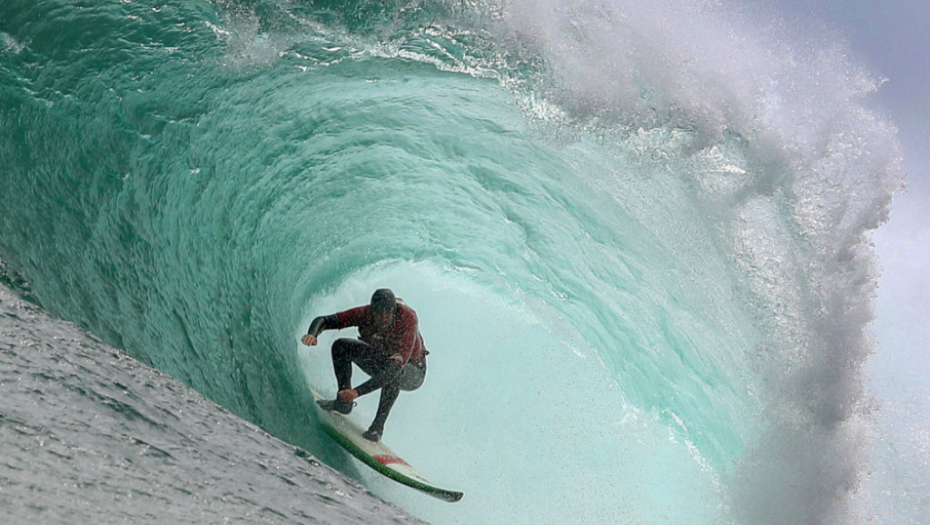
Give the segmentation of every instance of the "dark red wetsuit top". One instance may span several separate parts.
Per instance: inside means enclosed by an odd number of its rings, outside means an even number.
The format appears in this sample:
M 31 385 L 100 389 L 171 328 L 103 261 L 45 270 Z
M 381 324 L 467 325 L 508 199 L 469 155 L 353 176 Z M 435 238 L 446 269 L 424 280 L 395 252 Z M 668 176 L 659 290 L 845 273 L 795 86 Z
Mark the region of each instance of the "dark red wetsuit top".
M 418 320 L 416 312 L 398 299 L 393 322 L 390 326 L 380 332 L 376 328 L 374 317 L 371 313 L 371 307 L 367 305 L 336 313 L 337 324 L 334 328 L 340 329 L 352 326 L 358 327 L 360 340 L 383 352 L 384 356 L 391 361 L 401 367 L 408 363 L 419 365 L 424 361 L 426 353 L 424 343 L 418 328 Z

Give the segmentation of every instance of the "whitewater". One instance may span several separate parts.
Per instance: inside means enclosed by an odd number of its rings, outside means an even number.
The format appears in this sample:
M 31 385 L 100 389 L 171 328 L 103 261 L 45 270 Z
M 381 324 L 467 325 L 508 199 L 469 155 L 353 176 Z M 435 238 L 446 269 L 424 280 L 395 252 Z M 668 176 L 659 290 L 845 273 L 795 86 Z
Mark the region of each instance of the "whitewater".
M 0 393 L 1 502 L 16 522 L 64 523 L 74 514 L 95 522 L 414 523 L 849 524 L 873 522 L 873 495 L 865 490 L 875 410 L 862 368 L 874 345 L 868 334 L 879 269 L 868 234 L 887 220 L 892 196 L 902 185 L 896 129 L 869 101 L 882 84 L 830 35 L 812 36 L 740 3 L 667 0 L 645 4 L 622 1 L 286 1 L 3 0 L 0 6 Z M 465 492 L 462 502 L 449 505 L 389 482 L 350 459 L 321 432 L 309 388 L 335 392 L 327 348 L 337 335 L 327 331 L 314 349 L 298 344 L 312 317 L 363 304 L 378 287 L 390 287 L 417 311 L 430 356 L 425 386 L 399 397 L 383 439 L 432 481 Z M 355 417 L 370 419 L 377 396 L 365 396 Z

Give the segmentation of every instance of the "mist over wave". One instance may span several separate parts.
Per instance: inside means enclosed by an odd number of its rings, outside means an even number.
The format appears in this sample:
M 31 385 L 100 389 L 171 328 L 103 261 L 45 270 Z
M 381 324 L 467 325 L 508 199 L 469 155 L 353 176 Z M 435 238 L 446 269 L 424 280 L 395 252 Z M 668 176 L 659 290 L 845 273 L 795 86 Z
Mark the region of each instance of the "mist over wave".
M 837 44 L 798 34 L 730 4 L 526 1 L 501 4 L 457 2 L 191 2 L 175 6 L 133 1 L 80 7 L 66 2 L 7 2 L 0 9 L 0 150 L 5 166 L 0 184 L 0 255 L 46 308 L 185 382 L 239 415 L 333 463 L 342 461 L 311 421 L 307 387 L 333 388 L 326 352 L 297 347 L 296 338 L 313 316 L 365 302 L 373 287 L 389 285 L 418 310 L 432 358 L 425 390 L 401 398 L 385 438 L 437 481 L 461 485 L 468 497 L 456 508 L 432 504 L 374 477 L 365 479 L 376 492 L 433 523 L 617 522 L 670 523 L 855 523 L 868 518 L 868 498 L 858 493 L 869 424 L 860 366 L 872 347 L 866 334 L 876 282 L 875 259 L 865 234 L 886 219 L 891 195 L 900 184 L 894 126 L 868 108 L 867 97 L 880 85 Z

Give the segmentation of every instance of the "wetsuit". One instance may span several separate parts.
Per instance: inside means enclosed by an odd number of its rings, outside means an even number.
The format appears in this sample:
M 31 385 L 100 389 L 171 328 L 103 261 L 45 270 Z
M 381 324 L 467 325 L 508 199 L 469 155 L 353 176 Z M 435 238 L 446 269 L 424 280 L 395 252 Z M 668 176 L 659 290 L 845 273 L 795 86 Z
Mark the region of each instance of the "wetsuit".
M 380 388 L 382 392 L 376 416 L 370 428 L 381 434 L 389 413 L 401 390 L 411 391 L 420 387 L 425 379 L 427 351 L 419 332 L 417 315 L 413 309 L 398 299 L 395 309 L 393 322 L 382 330 L 378 330 L 370 306 L 366 305 L 330 315 L 318 317 L 311 323 L 308 333 L 315 336 L 324 330 L 344 328 L 354 326 L 359 328 L 359 339 L 341 338 L 333 343 L 331 350 L 334 370 L 339 390 L 351 389 L 352 363 L 360 367 L 371 378 L 355 388 L 360 397 Z

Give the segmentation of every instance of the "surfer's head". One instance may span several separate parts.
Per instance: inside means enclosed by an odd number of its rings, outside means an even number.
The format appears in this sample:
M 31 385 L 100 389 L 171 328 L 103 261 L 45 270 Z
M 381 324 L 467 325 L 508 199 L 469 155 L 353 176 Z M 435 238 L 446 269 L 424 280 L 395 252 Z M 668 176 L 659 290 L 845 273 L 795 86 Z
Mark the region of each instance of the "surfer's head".
M 371 311 L 376 321 L 379 326 L 385 326 L 390 325 L 393 321 L 396 304 L 396 298 L 394 294 L 390 289 L 384 288 L 375 291 L 371 298 Z

